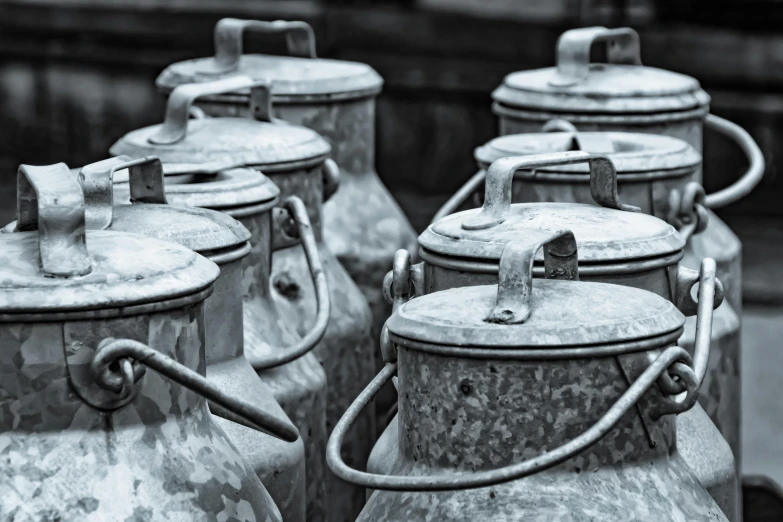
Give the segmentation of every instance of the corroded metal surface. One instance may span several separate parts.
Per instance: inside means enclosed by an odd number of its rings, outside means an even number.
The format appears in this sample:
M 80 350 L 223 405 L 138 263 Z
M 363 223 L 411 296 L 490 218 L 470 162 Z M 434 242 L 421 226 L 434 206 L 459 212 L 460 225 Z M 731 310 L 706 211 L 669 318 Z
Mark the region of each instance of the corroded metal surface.
M 325 370 L 328 385 L 327 402 L 327 431 L 329 432 L 347 407 L 374 375 L 374 360 L 377 343 L 372 332 L 372 317 L 368 306 L 360 291 L 325 244 L 320 240 L 323 234 L 320 229 L 322 189 L 320 168 L 268 175 L 280 188 L 282 196 L 295 195 L 301 198 L 307 205 L 314 230 L 330 293 L 331 313 L 326 333 L 313 352 Z M 314 289 L 301 245 L 277 249 L 272 256 L 272 295 L 284 319 L 301 334 L 307 331 L 314 320 L 316 311 Z M 329 473 L 327 480 L 329 518 L 330 522 L 353 521 L 364 502 L 364 490 L 342 482 Z M 371 412 L 364 415 L 360 421 L 361 431 L 357 428 L 346 447 L 346 459 L 355 465 L 363 467 L 371 450 L 372 438 L 365 435 L 374 432 L 374 417 Z
M 325 451 L 327 437 L 326 424 L 326 375 L 313 354 L 309 353 L 295 361 L 260 373 L 260 377 L 299 431 L 304 444 L 306 477 L 306 521 L 319 522 L 325 520 L 327 505 Z M 270 285 L 272 235 L 271 209 L 237 217 L 251 232 L 252 249 L 248 257 L 243 260 L 242 281 L 242 292 L 244 303 L 244 344 L 246 353 L 252 358 L 260 358 L 295 344 L 300 338 L 290 320 L 285 320 L 272 299 Z
M 501 351 L 496 359 L 478 360 L 440 356 L 402 348 L 398 345 L 400 405 L 400 450 L 390 471 L 395 474 L 421 475 L 489 469 L 538 455 L 543 448 L 552 448 L 569 440 L 586 429 L 625 389 L 644 364 L 644 353 L 612 358 L 532 362 L 504 360 Z M 550 470 L 499 486 L 443 493 L 411 493 L 375 492 L 358 520 L 506 520 L 725 520 L 717 506 L 678 455 L 675 446 L 674 420 L 670 415 L 653 422 L 648 415 L 659 392 L 654 388 L 643 399 L 638 410 L 627 413 L 611 433 L 590 449 Z
M 69 366 L 90 364 L 90 352 L 105 336 L 126 337 L 147 343 L 193 370 L 205 373 L 203 308 L 199 303 L 174 311 L 107 320 L 33 324 L 5 323 L 0 329 L 3 348 L 0 385 L 0 455 L 4 463 L 0 484 L 0 518 L 18 520 L 169 520 L 185 518 L 196 520 L 282 520 L 268 493 L 224 433 L 213 423 L 204 399 L 154 372 L 148 372 L 135 399 L 126 406 L 110 413 L 88 407 L 70 389 L 65 358 Z M 117 502 L 117 493 L 123 494 L 123 502 Z

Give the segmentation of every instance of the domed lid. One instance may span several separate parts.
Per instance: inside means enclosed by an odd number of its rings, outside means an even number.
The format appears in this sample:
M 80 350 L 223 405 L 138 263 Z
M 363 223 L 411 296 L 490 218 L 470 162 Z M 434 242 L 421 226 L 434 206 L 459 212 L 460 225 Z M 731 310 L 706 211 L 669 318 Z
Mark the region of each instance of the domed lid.
M 235 165 L 256 166 L 269 169 L 295 168 L 300 165 L 316 163 L 325 159 L 331 150 L 328 142 L 315 132 L 307 128 L 272 120 L 268 85 L 258 83 L 246 77 L 234 77 L 209 83 L 181 85 L 174 90 L 168 100 L 166 116 L 164 123 L 132 131 L 123 137 L 111 147 L 110 153 L 114 155 L 125 155 L 135 158 L 156 155 L 166 164 L 198 164 L 217 161 L 231 162 Z M 257 119 L 228 117 L 189 119 L 190 106 L 195 99 L 211 94 L 231 92 L 252 86 L 253 92 L 251 99 L 251 112 Z
M 87 229 L 92 230 L 108 230 L 138 233 L 145 236 L 174 242 L 200 253 L 225 249 L 242 245 L 250 239 L 250 232 L 240 223 L 224 213 L 207 209 L 168 205 L 163 182 L 163 170 L 160 160 L 153 156 L 136 160 L 121 156 L 85 166 L 80 170 L 79 179 L 85 195 Z M 128 187 L 133 204 L 114 204 L 114 172 L 127 169 L 129 182 L 123 186 Z
M 638 34 L 630 28 L 608 29 L 600 26 L 570 30 L 562 34 L 558 41 L 556 67 L 516 72 L 508 75 L 492 95 L 497 102 L 511 107 L 573 113 L 651 113 L 686 110 L 704 107 L 709 104 L 710 98 L 696 79 L 685 75 L 641 65 Z M 608 64 L 590 64 L 590 48 L 594 42 L 607 42 Z
M 276 102 L 333 101 L 356 98 L 377 94 L 381 89 L 384 80 L 367 64 L 345 61 L 316 58 L 314 34 L 311 27 L 304 22 L 275 21 L 267 22 L 226 18 L 219 21 L 215 28 L 215 56 L 178 62 L 167 67 L 156 80 L 157 87 L 166 94 L 182 84 L 206 82 L 238 75 L 242 75 L 272 83 L 272 94 Z M 244 31 L 286 33 L 290 57 L 253 54 L 243 54 L 242 40 Z M 246 88 L 233 95 L 215 96 L 221 98 L 231 98 L 241 103 L 250 93 Z
M 224 209 L 254 206 L 273 206 L 278 202 L 280 190 L 268 177 L 258 171 L 250 168 L 222 168 L 228 165 L 217 161 L 213 164 L 204 164 L 200 166 L 179 164 L 167 164 L 163 166 L 165 177 L 165 193 L 168 202 L 173 205 L 214 209 Z M 130 203 L 131 190 L 127 178 L 120 172 L 114 177 L 114 197 L 118 203 Z
M 394 336 L 446 346 L 489 348 L 585 348 L 589 350 L 601 349 L 600 345 L 646 340 L 682 330 L 685 318 L 672 303 L 654 293 L 631 287 L 601 283 L 532 279 L 533 261 L 538 250 L 545 244 L 545 274 L 556 274 L 565 280 L 578 278 L 576 241 L 571 231 L 544 232 L 531 229 L 525 236 L 519 236 L 505 246 L 500 262 L 498 285 L 465 287 L 436 292 L 413 299 L 402 305 L 387 322 L 390 333 Z M 618 348 L 619 352 L 633 350 L 632 344 Z
M 219 269 L 215 264 L 182 246 L 135 234 L 101 231 L 85 232 L 84 200 L 79 185 L 64 163 L 43 167 L 21 166 L 18 173 L 19 211 L 16 233 L 1 235 L 3 263 L 0 272 L 0 313 L 8 321 L 8 315 L 24 313 L 41 313 L 45 314 L 113 309 L 151 303 L 194 294 L 209 287 L 219 275 Z
M 697 168 L 701 163 L 701 155 L 685 141 L 664 135 L 618 132 L 573 132 L 532 133 L 508 135 L 496 138 L 475 150 L 476 159 L 484 168 L 501 157 L 580 150 L 584 152 L 605 154 L 612 161 L 618 174 L 657 172 L 664 175 L 665 171 Z M 549 167 L 544 167 L 538 170 L 549 172 L 587 174 L 589 169 L 586 163 Z
M 684 248 L 685 242 L 672 226 L 657 218 L 638 212 L 637 208 L 621 204 L 618 200 L 616 186 L 616 175 L 611 162 L 606 156 L 577 152 L 565 152 L 504 158 L 496 161 L 487 169 L 485 202 L 483 207 L 449 215 L 429 226 L 418 239 L 421 246 L 437 254 L 484 260 L 498 260 L 507 244 L 535 230 L 555 231 L 563 229 L 571 229 L 578 239 L 581 261 L 591 263 L 635 260 L 679 252 Z M 593 198 L 602 206 L 571 203 L 543 203 L 511 204 L 511 185 L 515 172 L 570 164 L 579 162 L 589 162 Z

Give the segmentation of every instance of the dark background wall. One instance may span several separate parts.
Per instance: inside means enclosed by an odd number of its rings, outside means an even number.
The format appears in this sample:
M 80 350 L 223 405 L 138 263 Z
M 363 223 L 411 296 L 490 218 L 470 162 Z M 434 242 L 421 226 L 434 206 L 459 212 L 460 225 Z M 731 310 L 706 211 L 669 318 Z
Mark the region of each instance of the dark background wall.
M 783 283 L 775 281 L 770 258 L 783 260 L 783 226 L 781 160 L 777 150 L 783 130 L 783 66 L 782 1 L 740 1 L 735 2 L 623 0 L 437 0 L 322 2 L 303 0 L 1 0 L 0 5 L 0 217 L 4 222 L 14 218 L 15 171 L 19 163 L 44 164 L 63 161 L 74 167 L 104 157 L 110 144 L 131 129 L 160 122 L 164 103 L 152 84 L 159 71 L 173 61 L 212 54 L 212 26 L 222 16 L 308 20 L 316 30 L 319 55 L 366 62 L 378 70 L 387 83 L 378 103 L 378 172 L 418 229 L 422 229 L 441 202 L 474 172 L 472 149 L 495 136 L 496 122 L 490 111 L 489 93 L 511 71 L 552 65 L 556 38 L 563 30 L 584 25 L 633 26 L 641 33 L 643 63 L 694 75 L 713 97 L 712 111 L 744 126 L 759 141 L 769 165 L 762 185 L 741 202 L 718 212 L 745 241 L 746 300 L 783 303 Z M 745 167 L 740 153 L 719 137 L 706 136 L 707 191 L 728 185 Z M 245 48 L 274 52 L 284 50 L 279 40 L 248 37 Z

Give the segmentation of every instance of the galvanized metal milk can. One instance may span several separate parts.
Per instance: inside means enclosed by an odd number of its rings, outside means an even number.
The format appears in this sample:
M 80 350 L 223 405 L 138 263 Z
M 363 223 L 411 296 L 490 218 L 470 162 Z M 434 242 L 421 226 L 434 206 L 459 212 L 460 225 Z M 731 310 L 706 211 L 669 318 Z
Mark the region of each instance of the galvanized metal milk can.
M 371 306 L 377 333 L 392 311 L 380 294 L 381 283 L 397 248 L 416 249 L 416 235 L 408 221 L 375 172 L 375 98 L 380 92 L 384 80 L 366 64 L 347 61 L 316 58 L 314 32 L 307 23 L 300 21 L 280 21 L 270 22 L 224 18 L 217 23 L 214 30 L 215 56 L 172 64 L 161 73 L 156 82 L 159 89 L 167 95 L 180 84 L 209 81 L 236 75 L 245 75 L 257 80 L 271 81 L 275 115 L 283 120 L 313 129 L 332 145 L 332 158 L 340 165 L 342 177 L 339 191 L 323 206 L 324 236 L 326 243 L 357 284 Z M 208 116 L 248 115 L 248 90 L 239 93 L 219 94 L 200 99 L 197 104 Z M 285 35 L 290 57 L 243 53 L 243 34 L 248 33 L 281 33 Z
M 398 266 L 398 289 L 414 288 L 414 296 L 450 288 L 496 283 L 499 260 L 504 247 L 511 241 L 542 229 L 553 231 L 569 227 L 576 235 L 580 250 L 579 275 L 582 280 L 613 283 L 652 291 L 674 303 L 687 315 L 694 315 L 695 307 L 690 292 L 699 279 L 698 273 L 679 265 L 685 245 L 683 237 L 669 224 L 652 216 L 637 212 L 638 208 L 620 202 L 617 181 L 621 178 L 609 156 L 576 151 L 499 159 L 491 164 L 486 179 L 486 197 L 484 207 L 447 216 L 432 224 L 420 237 L 420 253 L 424 262 L 411 268 L 410 286 Z M 737 476 L 732 451 L 699 405 L 678 418 L 677 446 L 684 459 L 731 520 L 739 513 Z M 588 164 L 586 197 L 579 188 L 572 199 L 585 200 L 588 196 L 594 205 L 572 203 L 541 203 L 511 204 L 512 180 L 517 176 L 533 171 L 543 174 L 555 169 L 566 170 Z M 379 439 L 368 463 L 368 470 L 387 472 L 398 447 L 393 424 Z M 544 273 L 540 264 L 534 267 L 534 275 L 541 277 Z M 714 368 L 715 359 L 721 359 L 724 354 L 712 354 L 710 368 Z M 736 329 L 736 316 L 730 315 L 720 320 L 731 321 Z M 724 293 L 720 285 L 716 304 L 720 305 Z M 390 277 L 385 291 L 392 296 Z
M 685 248 L 684 266 L 697 268 L 705 253 L 694 247 L 696 239 L 710 229 L 710 219 L 704 206 L 704 189 L 692 178 L 701 165 L 701 156 L 686 142 L 670 136 L 619 132 L 572 132 L 514 134 L 499 137 L 476 149 L 475 154 L 480 170 L 463 189 L 458 192 L 439 213 L 445 215 L 467 198 L 472 188 L 482 184 L 486 170 L 492 162 L 503 157 L 577 150 L 604 154 L 611 159 L 617 171 L 617 189 L 622 201 L 638 206 L 645 212 L 665 220 L 677 228 L 689 243 Z M 728 301 L 716 311 L 712 342 L 713 357 L 699 401 L 738 456 L 740 449 L 740 333 L 740 318 Z M 512 202 L 573 202 L 594 204 L 590 191 L 590 178 L 586 164 L 577 164 L 521 170 L 516 173 L 512 189 Z M 692 349 L 695 319 L 686 320 L 686 330 L 681 344 Z M 563 122 L 552 121 L 550 126 L 561 127 Z M 720 244 L 712 244 L 711 248 L 721 248 Z
M 243 189 L 262 179 L 259 173 L 249 174 L 247 169 L 221 170 L 220 165 L 240 163 L 262 171 L 280 188 L 282 197 L 298 196 L 305 203 L 321 262 L 326 285 L 313 284 L 307 252 L 292 235 L 286 214 L 273 218 L 275 232 L 269 231 L 272 243 L 271 273 L 255 268 L 252 277 L 262 280 L 278 311 L 279 322 L 318 342 L 314 351 L 327 376 L 326 421 L 329 432 L 346 406 L 372 378 L 377 341 L 373 336 L 370 310 L 362 294 L 322 241 L 322 201 L 336 191 L 338 168 L 328 157 L 329 145 L 312 130 L 272 120 L 268 85 L 239 77 L 219 81 L 178 87 L 169 98 L 166 122 L 130 133 L 112 147 L 111 152 L 136 157 L 154 154 L 162 159 L 167 176 L 167 194 L 171 202 L 208 207 L 228 212 L 240 219 L 252 215 L 262 219 Z M 231 92 L 251 87 L 252 112 L 257 119 L 223 117 L 189 120 L 187 116 L 192 102 L 200 97 Z M 364 495 L 362 490 L 330 476 L 324 482 L 328 499 L 329 520 L 349 520 L 360 511 Z M 350 461 L 363 466 L 370 452 L 373 439 L 356 436 L 345 453 Z M 320 341 L 308 333 L 328 320 L 328 326 Z M 324 293 L 327 285 L 331 307 L 318 306 L 318 292 Z M 372 432 L 375 417 L 368 414 L 363 420 L 362 433 Z M 250 229 L 268 230 L 270 220 L 248 225 Z M 217 172 L 212 178 L 199 172 Z M 316 455 L 323 462 L 322 449 Z M 287 410 L 294 420 L 298 416 Z
M 213 171 L 209 165 L 167 164 L 164 168 L 180 173 L 165 176 L 166 199 L 172 204 L 213 209 L 234 217 L 250 231 L 250 252 L 242 259 L 239 286 L 234 295 L 242 296 L 244 313 L 243 330 L 245 353 L 251 365 L 299 430 L 305 447 L 306 488 L 306 520 L 322 520 L 326 510 L 325 447 L 327 438 L 326 425 L 326 375 L 311 351 L 324 333 L 330 310 L 329 294 L 306 210 L 298 198 L 289 198 L 284 208 L 279 208 L 279 189 L 263 174 L 249 168 L 230 168 L 222 170 L 218 161 Z M 272 237 L 284 234 L 292 241 L 300 237 L 313 274 L 318 304 L 318 319 L 310 332 L 304 337 L 299 337 L 291 320 L 283 317 L 272 299 L 270 285 Z M 129 202 L 133 187 L 118 173 L 115 177 L 114 193 L 118 201 Z M 294 507 L 300 512 L 305 510 L 305 502 Z M 291 227 L 280 228 L 291 219 L 295 222 Z M 295 495 L 289 495 L 293 505 Z
M 63 163 L 45 167 L 20 166 L 18 177 L 18 233 L 0 235 L 3 255 L 0 317 L 3 352 L 0 383 L 0 475 L 0 517 L 4 520 L 215 520 L 228 519 L 283 520 L 267 491 L 224 433 L 213 423 L 206 401 L 277 437 L 293 442 L 299 437 L 296 428 L 237 395 L 223 392 L 205 378 L 205 340 L 204 304 L 220 271 L 214 263 L 182 246 L 134 234 L 86 230 L 82 189 Z
M 455 288 L 434 292 L 400 305 L 388 322 L 389 342 L 384 351 L 388 364 L 347 411 L 329 439 L 328 463 L 338 476 L 376 490 L 357 521 L 592 520 L 727 520 L 677 451 L 675 415 L 695 405 L 709 354 L 709 333 L 715 289 L 715 264 L 705 259 L 700 275 L 699 302 L 699 339 L 694 357 L 674 344 L 682 332 L 684 317 L 670 301 L 642 289 L 604 283 L 578 282 L 577 244 L 571 231 L 530 231 L 504 246 L 497 274 L 498 284 Z M 383 384 L 397 374 L 399 397 L 399 449 L 388 476 L 354 471 L 340 460 L 339 447 L 354 418 Z M 570 281 L 533 279 L 534 259 L 544 245 L 544 272 L 549 279 L 574 279 Z M 686 396 L 681 402 L 674 400 L 673 379 Z M 475 216 L 465 224 L 478 225 L 486 215 Z
M 79 176 L 86 199 L 87 228 L 132 232 L 178 243 L 203 255 L 217 264 L 221 271 L 212 295 L 205 301 L 207 378 L 222 390 L 241 396 L 282 418 L 289 419 L 275 399 L 273 390 L 259 378 L 244 353 L 245 340 L 243 334 L 246 315 L 244 303 L 243 263 L 251 250 L 249 230 L 236 220 L 223 213 L 208 209 L 166 205 L 162 164 L 155 156 L 133 160 L 121 156 L 83 167 Z M 275 501 L 285 520 L 305 522 L 306 518 L 306 473 L 305 448 L 301 439 L 292 444 L 273 439 L 249 427 L 223 419 L 217 419 L 218 423 L 259 477 Z M 131 204 L 114 206 L 113 190 L 114 172 L 127 169 Z M 269 189 L 275 202 L 274 188 Z

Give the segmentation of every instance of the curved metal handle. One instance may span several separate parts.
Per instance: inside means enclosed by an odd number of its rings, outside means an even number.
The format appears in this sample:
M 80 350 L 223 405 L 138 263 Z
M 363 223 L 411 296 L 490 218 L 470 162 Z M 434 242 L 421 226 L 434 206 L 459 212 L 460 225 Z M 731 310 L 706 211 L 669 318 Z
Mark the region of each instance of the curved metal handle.
M 680 234 L 687 243 L 694 234 L 702 233 L 707 227 L 709 220 L 709 215 L 705 206 L 706 196 L 704 189 L 701 184 L 694 182 L 688 182 L 682 190 L 673 190 L 670 194 L 670 201 L 671 215 L 668 221 L 677 228 Z
M 162 163 L 157 156 L 150 156 L 132 160 L 129 156 L 119 156 L 84 166 L 79 172 L 78 179 L 84 193 L 87 230 L 106 230 L 112 225 L 114 204 L 113 193 L 114 176 L 116 172 L 127 169 L 131 202 L 162 204 L 167 204 L 164 186 L 164 175 Z
M 533 280 L 533 266 L 536 252 L 544 246 L 545 274 L 546 279 L 558 279 L 578 281 L 578 256 L 576 239 L 570 230 L 552 232 L 541 231 L 537 233 L 530 232 L 524 239 L 514 240 L 504 248 L 499 265 L 499 278 L 496 305 L 485 319 L 486 322 L 505 324 L 523 324 L 529 317 L 532 311 L 530 304 Z
M 459 207 L 485 182 L 486 176 L 486 171 L 482 169 L 475 174 L 456 192 L 441 207 L 432 218 L 431 223 L 435 223 L 441 219 L 456 212 Z
M 393 265 L 393 270 L 389 271 L 384 277 L 382 285 L 382 293 L 385 301 L 393 306 L 393 311 L 401 304 L 409 300 L 419 296 L 424 295 L 424 261 L 410 266 L 410 253 L 404 249 L 400 249 L 395 254 Z M 407 279 L 407 288 L 405 283 L 399 283 Z M 407 262 L 407 268 L 403 265 Z
M 324 163 L 322 174 L 323 192 L 323 202 L 327 201 L 336 193 L 339 188 L 340 181 L 341 179 L 339 166 L 332 159 L 327 158 Z
M 250 97 L 253 117 L 265 121 L 271 121 L 271 112 L 264 113 L 271 110 L 269 103 L 265 103 L 264 100 L 271 100 L 270 84 L 266 81 L 260 80 L 254 80 L 245 76 L 236 76 L 211 82 L 186 84 L 178 86 L 173 90 L 168 98 L 164 122 L 155 133 L 148 137 L 148 141 L 153 144 L 166 145 L 177 143 L 186 137 L 187 133 L 191 105 L 196 99 L 206 96 L 224 94 L 250 88 L 251 92 Z
M 704 270 L 703 263 L 700 271 L 689 269 L 681 265 L 677 267 L 677 272 L 674 293 L 674 305 L 686 316 L 693 316 L 698 314 L 699 306 L 699 301 L 694 299 L 692 295 L 692 289 L 697 283 L 701 283 Z M 714 288 L 713 309 L 717 308 L 723 303 L 724 297 L 724 289 L 722 284 L 719 279 L 714 278 Z
M 570 30 L 563 33 L 558 39 L 556 61 L 557 73 L 549 82 L 552 86 L 568 87 L 584 81 L 588 76 L 590 71 L 590 51 L 593 44 L 599 42 L 607 42 L 607 62 L 617 64 L 641 65 L 640 50 L 640 40 L 637 32 L 630 28 L 609 29 L 597 26 Z
M 565 132 L 574 133 L 578 132 L 577 128 L 571 123 L 566 120 L 557 118 L 555 119 L 551 119 L 544 123 L 541 128 L 541 132 Z
M 693 368 L 696 375 L 697 387 L 700 387 L 706 373 L 710 350 L 713 319 L 713 310 L 718 306 L 714 303 L 722 298 L 722 287 L 716 278 L 716 262 L 711 258 L 705 258 L 702 262 L 700 268 L 700 283 L 698 297 L 697 315 L 693 362 Z
M 687 383 L 693 380 L 693 371 L 689 369 L 690 357 L 683 348 L 672 346 L 663 351 L 629 387 L 597 422 L 577 437 L 559 447 L 528 460 L 493 470 L 467 473 L 463 475 L 419 476 L 420 477 L 380 475 L 363 472 L 350 468 L 342 459 L 340 452 L 345 435 L 360 413 L 397 371 L 397 363 L 388 363 L 351 405 L 336 425 L 328 441 L 327 450 L 327 463 L 334 474 L 350 483 L 368 488 L 395 491 L 440 491 L 476 488 L 490 486 L 522 478 L 546 470 L 567 460 L 595 444 L 609 432 L 669 368 L 681 362 L 678 372 L 688 376 Z M 689 386 L 686 398 L 680 405 L 692 407 L 698 399 L 698 390 Z M 660 414 L 668 413 L 660 410 Z
M 293 442 L 299 438 L 298 430 L 290 423 L 279 419 L 238 397 L 226 394 L 203 376 L 141 342 L 129 339 L 117 339 L 107 338 L 102 341 L 95 352 L 90 367 L 94 379 L 101 386 L 122 396 L 130 394 L 130 388 L 145 374 L 145 367 L 150 367 L 162 375 L 201 395 L 210 402 L 250 422 L 252 426 L 282 440 Z M 118 362 L 119 374 L 110 368 L 114 362 Z
M 462 229 L 473 230 L 490 228 L 504 222 L 510 209 L 512 194 L 512 184 L 515 173 L 519 170 L 529 170 L 546 167 L 587 162 L 590 167 L 590 189 L 594 201 L 600 205 L 611 208 L 628 211 L 639 212 L 640 208 L 620 203 L 617 190 L 617 173 L 611 160 L 604 155 L 576 151 L 509 157 L 495 160 L 486 172 L 485 199 L 481 211 L 477 214 L 466 218 L 462 223 Z
M 238 69 L 240 59 L 243 53 L 243 36 L 246 31 L 261 33 L 285 33 L 288 52 L 291 56 L 306 58 L 316 58 L 315 36 L 312 27 L 304 21 L 287 21 L 279 20 L 270 22 L 253 20 L 243 20 L 232 18 L 223 18 L 216 25 L 214 31 L 215 56 L 209 70 L 203 72 L 210 74 L 223 74 Z
M 315 238 L 307 212 L 307 209 L 301 199 L 295 196 L 289 196 L 283 203 L 284 208 L 288 211 L 296 226 L 295 230 L 285 230 L 287 234 L 293 237 L 298 236 L 301 241 L 307 260 L 314 286 L 317 306 L 316 320 L 310 331 L 295 345 L 279 350 L 276 356 L 258 360 L 252 360 L 251 364 L 256 371 L 260 371 L 280 366 L 297 359 L 312 350 L 323 337 L 328 326 L 330 315 L 330 298 L 328 285 L 325 272 L 322 266 Z
M 92 270 L 85 239 L 85 209 L 83 193 L 79 184 L 65 163 L 43 166 L 20 165 L 17 176 L 17 232 L 38 230 L 41 269 L 45 275 L 52 277 L 70 277 L 84 275 Z
M 704 121 L 706 126 L 728 137 L 737 143 L 749 160 L 749 167 L 743 176 L 731 185 L 712 194 L 706 196 L 705 205 L 709 208 L 719 208 L 731 204 L 751 192 L 764 176 L 765 166 L 765 159 L 760 149 L 749 133 L 737 124 L 709 113 Z

